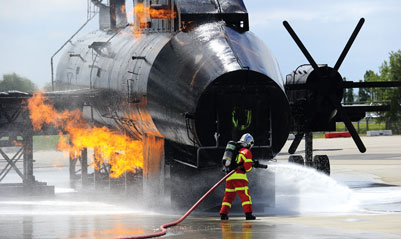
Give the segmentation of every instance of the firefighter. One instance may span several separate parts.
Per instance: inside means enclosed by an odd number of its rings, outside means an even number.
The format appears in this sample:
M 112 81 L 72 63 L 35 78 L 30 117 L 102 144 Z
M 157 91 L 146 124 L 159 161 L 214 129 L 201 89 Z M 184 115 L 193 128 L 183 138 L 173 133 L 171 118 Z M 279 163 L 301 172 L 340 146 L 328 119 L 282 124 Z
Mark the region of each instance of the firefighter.
M 241 138 L 237 144 L 239 149 L 237 156 L 232 158 L 235 163 L 227 160 L 223 156 L 223 162 L 226 168 L 226 172 L 231 170 L 233 168 L 237 168 L 235 173 L 226 179 L 226 183 L 225 192 L 220 212 L 221 220 L 228 220 L 228 214 L 237 192 L 241 200 L 243 209 L 245 214 L 246 220 L 255 220 L 256 218 L 252 213 L 252 203 L 250 193 L 249 195 L 248 181 L 246 173 L 252 171 L 252 154 L 250 150 L 254 143 L 253 137 L 249 133 L 245 133 Z M 230 141 L 228 145 L 229 147 Z

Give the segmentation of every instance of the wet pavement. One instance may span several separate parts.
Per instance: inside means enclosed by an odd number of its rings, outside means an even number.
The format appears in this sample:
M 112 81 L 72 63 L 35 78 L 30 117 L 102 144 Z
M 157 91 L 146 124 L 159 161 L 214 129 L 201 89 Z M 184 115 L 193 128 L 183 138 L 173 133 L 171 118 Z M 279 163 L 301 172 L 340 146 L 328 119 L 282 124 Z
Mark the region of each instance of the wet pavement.
M 285 163 L 287 155 L 279 155 L 277 165 L 271 165 L 270 170 L 276 171 L 276 208 L 261 217 L 261 213 L 255 212 L 258 217 L 256 221 L 245 221 L 242 216 L 230 217 L 229 221 L 220 221 L 216 213 L 204 215 L 195 214 L 177 226 L 169 229 L 165 238 L 328 238 L 401 238 L 401 146 L 401 136 L 377 137 L 370 146 L 371 139 L 363 139 L 368 147 L 367 160 L 363 160 L 363 156 L 353 149 L 354 145 L 348 145 L 348 139 L 335 141 L 317 140 L 313 143 L 317 149 L 329 151 L 320 154 L 328 154 L 331 159 L 332 169 L 332 176 L 328 177 L 313 170 Z M 170 213 L 150 212 L 141 205 L 135 205 L 126 199 L 116 200 L 106 195 L 82 196 L 71 188 L 65 160 L 58 158 L 57 168 L 46 167 L 46 163 L 41 162 L 42 168 L 34 169 L 37 179 L 56 186 L 56 196 L 48 198 L 10 198 L 0 194 L 0 238 L 24 238 L 28 239 L 39 238 L 120 238 L 146 234 L 157 231 L 161 224 L 177 220 L 181 216 Z M 376 155 L 381 149 L 385 149 L 380 158 L 375 159 L 369 154 L 369 150 Z M 15 175 L 9 175 L 8 181 L 16 180 Z
M 251 222 L 238 218 L 232 218 L 228 221 L 222 222 L 215 217 L 189 218 L 179 225 L 168 230 L 166 238 L 285 238 L 401 238 L 401 235 L 379 225 L 385 224 L 389 227 L 398 227 L 400 223 L 400 216 L 378 215 L 330 217 L 263 217 Z M 155 232 L 161 224 L 174 220 L 178 217 L 164 215 L 148 216 L 132 213 L 126 214 L 122 213 L 113 215 L 1 215 L 0 220 L 1 238 L 119 238 Z

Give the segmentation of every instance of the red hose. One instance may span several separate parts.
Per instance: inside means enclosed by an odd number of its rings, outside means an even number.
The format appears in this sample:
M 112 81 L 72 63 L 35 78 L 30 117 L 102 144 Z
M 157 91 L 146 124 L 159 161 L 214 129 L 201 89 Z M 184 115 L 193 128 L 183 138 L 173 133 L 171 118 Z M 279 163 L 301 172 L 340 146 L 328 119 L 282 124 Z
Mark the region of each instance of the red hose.
M 211 188 L 210 188 L 208 192 L 203 195 L 180 219 L 179 220 L 165 224 L 163 224 L 160 228 L 161 231 L 159 232 L 154 233 L 146 235 L 123 238 L 120 239 L 141 239 L 148 238 L 157 237 L 165 235 L 167 231 L 166 229 L 170 227 L 175 226 L 187 218 L 192 212 L 196 207 L 198 207 L 201 202 L 213 191 L 230 176 L 236 171 L 232 170 L 231 172 L 226 175 Z

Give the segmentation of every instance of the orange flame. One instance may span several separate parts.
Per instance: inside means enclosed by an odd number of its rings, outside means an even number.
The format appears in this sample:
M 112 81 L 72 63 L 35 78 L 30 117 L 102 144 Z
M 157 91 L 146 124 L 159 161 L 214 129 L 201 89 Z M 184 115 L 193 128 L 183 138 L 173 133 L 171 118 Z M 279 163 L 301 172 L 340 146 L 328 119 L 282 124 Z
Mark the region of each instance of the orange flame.
M 151 6 L 146 6 L 142 3 L 138 3 L 135 7 L 134 9 L 134 13 L 136 17 L 141 21 L 139 22 L 145 22 L 148 20 L 148 16 L 149 17 L 153 19 L 171 19 L 176 17 L 174 12 L 171 11 L 171 9 L 163 8 L 158 9 L 150 7 Z
M 21 141 L 14 140 L 13 143 L 14 145 L 19 147 L 24 145 L 22 143 Z
M 171 9 L 158 9 L 150 8 L 149 11 L 150 17 L 154 19 L 172 19 L 176 17 L 175 14 L 175 12 L 172 12 Z
M 35 130 L 41 130 L 44 125 L 52 125 L 57 128 L 62 128 L 66 133 L 70 135 L 69 139 L 60 132 L 60 139 L 58 145 L 58 150 L 65 150 L 72 154 L 79 156 L 80 152 L 85 148 L 96 148 L 96 161 L 92 166 L 100 165 L 106 163 L 110 164 L 110 177 L 118 177 L 127 171 L 134 172 L 139 168 L 143 168 L 143 143 L 140 141 L 136 141 L 127 136 L 116 133 L 105 127 L 91 127 L 82 116 L 82 112 L 78 109 L 71 111 L 66 110 L 62 112 L 58 112 L 45 96 L 40 93 L 36 93 L 28 101 L 28 107 L 33 126 Z
M 132 31 L 133 33 L 136 37 L 140 37 L 141 35 L 141 31 L 137 28 L 149 28 L 150 20 L 149 18 L 154 19 L 165 19 L 163 20 L 176 18 L 176 13 L 170 9 L 165 8 L 157 9 L 153 8 L 149 6 L 145 6 L 143 3 L 139 3 L 135 5 L 134 10 L 133 10 L 137 27 Z

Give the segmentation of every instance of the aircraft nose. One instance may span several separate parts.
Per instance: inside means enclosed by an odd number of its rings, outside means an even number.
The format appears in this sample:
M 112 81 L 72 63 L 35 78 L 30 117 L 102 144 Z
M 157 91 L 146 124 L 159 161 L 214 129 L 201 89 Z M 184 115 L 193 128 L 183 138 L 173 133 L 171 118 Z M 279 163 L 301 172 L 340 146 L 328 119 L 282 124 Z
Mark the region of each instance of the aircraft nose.
M 217 132 L 219 146 L 224 145 L 230 140 L 238 140 L 245 133 L 250 133 L 255 139 L 255 146 L 273 146 L 273 131 L 277 132 L 276 138 L 280 134 L 286 134 L 285 132 L 288 128 L 287 121 L 284 119 L 279 120 L 276 118 L 287 111 L 288 103 L 281 88 L 276 85 L 265 76 L 259 73 L 247 71 L 236 71 L 223 75 L 211 83 L 203 93 L 198 103 L 195 118 L 195 128 L 196 134 L 202 146 L 212 146 L 216 145 L 215 135 Z

